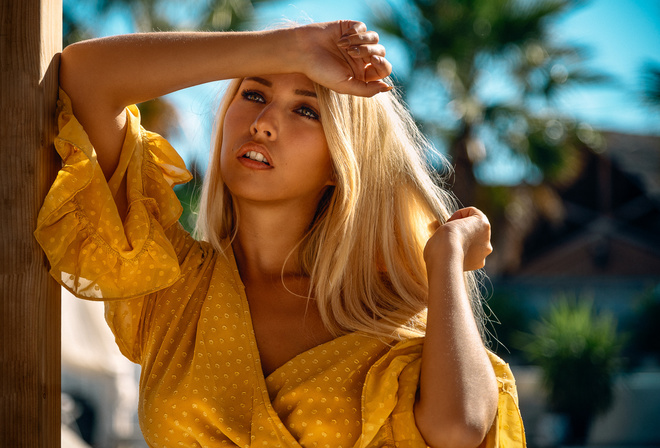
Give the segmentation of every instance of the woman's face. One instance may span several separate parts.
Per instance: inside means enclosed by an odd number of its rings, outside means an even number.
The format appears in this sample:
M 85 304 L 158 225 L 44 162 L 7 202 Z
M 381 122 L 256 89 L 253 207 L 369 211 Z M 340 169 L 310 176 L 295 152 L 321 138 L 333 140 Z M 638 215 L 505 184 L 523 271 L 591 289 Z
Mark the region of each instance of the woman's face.
M 306 76 L 298 74 L 284 74 L 245 78 L 228 108 L 224 122 L 221 155 L 221 174 L 233 197 L 239 200 L 276 203 L 290 201 L 299 201 L 315 208 L 325 187 L 332 184 L 332 163 L 319 115 L 319 106 L 313 83 Z

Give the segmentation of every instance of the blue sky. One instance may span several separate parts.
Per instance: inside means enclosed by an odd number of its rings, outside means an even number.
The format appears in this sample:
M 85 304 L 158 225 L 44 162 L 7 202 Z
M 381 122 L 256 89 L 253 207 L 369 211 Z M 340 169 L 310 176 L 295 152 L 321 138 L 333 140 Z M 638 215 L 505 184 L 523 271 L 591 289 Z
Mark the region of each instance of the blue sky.
M 652 61 L 660 67 L 660 0 L 595 0 L 565 17 L 556 27 L 557 39 L 573 43 L 584 44 L 593 50 L 591 66 L 612 75 L 615 79 L 612 85 L 573 92 L 571 96 L 565 98 L 564 108 L 599 128 L 616 130 L 624 132 L 660 134 L 660 111 L 653 112 L 643 106 L 639 99 L 641 87 L 640 79 L 643 64 Z

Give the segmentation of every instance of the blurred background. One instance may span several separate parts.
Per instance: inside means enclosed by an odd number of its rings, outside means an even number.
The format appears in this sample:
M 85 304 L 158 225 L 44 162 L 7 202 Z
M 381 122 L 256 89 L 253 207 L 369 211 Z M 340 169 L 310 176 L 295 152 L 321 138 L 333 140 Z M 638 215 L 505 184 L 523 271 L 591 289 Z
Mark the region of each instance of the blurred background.
M 423 132 L 445 153 L 454 169 L 452 188 L 463 204 L 477 206 L 486 212 L 492 222 L 494 251 L 487 264 L 488 282 L 483 286 L 487 302 L 491 349 L 511 364 L 517 381 L 529 447 L 569 446 L 660 447 L 660 143 L 660 0 L 370 0 L 299 1 L 253 0 L 64 0 L 64 44 L 92 37 L 140 31 L 264 29 L 290 19 L 301 23 L 353 18 L 378 31 L 394 66 L 394 77 Z M 62 447 L 144 447 L 135 415 L 139 369 L 120 356 L 103 321 L 102 304 L 76 300 L 63 293 L 62 336 Z M 144 126 L 167 137 L 182 155 L 196 179 L 177 191 L 186 211 L 180 221 L 190 229 L 195 219 L 195 201 L 208 158 L 213 118 L 223 83 L 211 83 L 141 104 Z

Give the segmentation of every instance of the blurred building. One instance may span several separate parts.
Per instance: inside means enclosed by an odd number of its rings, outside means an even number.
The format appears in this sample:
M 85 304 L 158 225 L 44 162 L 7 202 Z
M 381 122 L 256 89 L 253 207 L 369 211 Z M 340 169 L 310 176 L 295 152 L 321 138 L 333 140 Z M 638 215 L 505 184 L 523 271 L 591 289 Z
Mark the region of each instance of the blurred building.
M 585 150 L 580 173 L 571 183 L 558 192 L 562 213 L 552 218 L 538 218 L 524 241 L 519 264 L 515 270 L 493 280 L 495 293 L 507 296 L 507 307 L 518 307 L 518 312 L 509 314 L 513 320 L 534 319 L 552 301 L 562 295 L 592 299 L 597 309 L 606 309 L 615 313 L 622 331 L 633 331 L 640 314 L 640 304 L 649 297 L 657 303 L 660 297 L 660 137 L 604 132 L 602 149 L 598 151 Z M 612 409 L 596 421 L 590 433 L 589 444 L 613 446 L 660 446 L 660 427 L 656 424 L 660 411 L 660 369 L 657 353 L 652 356 L 641 356 L 629 370 L 618 378 L 615 388 L 615 401 Z M 537 370 L 530 366 L 513 367 L 519 383 L 522 410 L 532 446 L 549 446 L 557 441 L 552 439 L 562 426 L 544 409 L 544 400 Z M 511 359 L 513 363 L 524 361 L 514 353 Z M 515 326 L 515 322 L 503 322 L 502 327 Z M 660 332 L 655 329 L 655 338 L 660 339 Z
M 660 137 L 609 133 L 603 133 L 605 143 L 601 152 L 585 151 L 581 174 L 560 192 L 562 213 L 559 219 L 539 219 L 525 240 L 519 266 L 514 272 L 510 272 L 497 284 L 512 290 L 524 292 L 526 304 L 533 309 L 542 309 L 547 302 L 563 292 L 592 296 L 597 305 L 613 310 L 625 318 L 639 296 L 660 282 Z

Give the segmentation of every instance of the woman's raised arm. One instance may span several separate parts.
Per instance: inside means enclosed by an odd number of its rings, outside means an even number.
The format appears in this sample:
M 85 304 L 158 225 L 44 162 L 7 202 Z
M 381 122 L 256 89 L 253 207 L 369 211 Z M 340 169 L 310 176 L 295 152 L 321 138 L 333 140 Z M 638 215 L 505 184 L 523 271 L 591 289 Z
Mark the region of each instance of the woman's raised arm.
M 423 349 L 419 396 L 415 409 L 415 417 L 418 428 L 429 445 L 462 448 L 471 448 L 480 445 L 494 421 L 498 403 L 498 388 L 497 381 L 474 319 L 462 272 L 483 268 L 486 258 L 492 251 L 490 240 L 490 225 L 484 214 L 474 208 L 466 208 L 458 211 L 443 225 L 438 227 L 428 242 L 424 252 L 429 284 L 429 299 L 427 331 Z
M 117 165 L 125 130 L 124 108 L 128 105 L 145 101 L 184 88 L 210 81 L 262 74 L 303 73 L 314 81 L 339 92 L 367 96 L 386 90 L 388 86 L 381 80 L 391 72 L 391 66 L 384 58 L 385 50 L 378 42 L 377 34 L 368 30 L 361 22 L 340 21 L 262 32 L 174 32 L 135 34 L 83 41 L 67 47 L 62 54 L 60 73 L 60 85 L 71 98 L 74 113 L 85 129 L 97 152 L 98 161 L 107 178 L 112 174 Z

